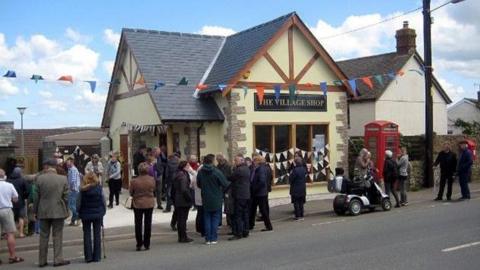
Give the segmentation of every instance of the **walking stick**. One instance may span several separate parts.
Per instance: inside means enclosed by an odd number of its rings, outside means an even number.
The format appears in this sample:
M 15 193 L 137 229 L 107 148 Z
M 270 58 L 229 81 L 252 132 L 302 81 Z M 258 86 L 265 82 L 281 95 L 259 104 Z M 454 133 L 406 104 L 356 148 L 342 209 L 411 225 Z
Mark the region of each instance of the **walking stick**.
M 106 255 L 105 240 L 105 235 L 104 226 L 103 223 L 101 227 L 102 229 L 102 244 L 103 254 L 103 258 L 106 259 Z

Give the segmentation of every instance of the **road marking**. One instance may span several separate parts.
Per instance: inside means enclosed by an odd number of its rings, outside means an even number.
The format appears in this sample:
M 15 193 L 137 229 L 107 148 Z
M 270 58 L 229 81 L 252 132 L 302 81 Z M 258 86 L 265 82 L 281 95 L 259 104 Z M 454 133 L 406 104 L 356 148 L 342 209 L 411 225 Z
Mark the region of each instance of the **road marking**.
M 444 249 L 443 248 L 442 252 L 448 252 L 455 251 L 461 249 L 472 247 L 478 245 L 480 245 L 480 241 L 476 242 L 474 242 L 453 247 Z
M 312 226 L 319 226 L 333 224 L 347 221 L 344 219 L 340 219 L 340 220 L 325 222 L 312 224 Z

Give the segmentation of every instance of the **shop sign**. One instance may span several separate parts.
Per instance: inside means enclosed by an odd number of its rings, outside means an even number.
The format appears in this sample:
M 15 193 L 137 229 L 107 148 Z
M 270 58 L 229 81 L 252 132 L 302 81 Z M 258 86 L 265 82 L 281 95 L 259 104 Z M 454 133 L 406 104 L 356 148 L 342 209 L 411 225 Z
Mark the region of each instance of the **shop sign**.
M 274 94 L 264 94 L 263 102 L 259 104 L 257 95 L 255 93 L 254 98 L 254 107 L 255 111 L 312 111 L 327 112 L 327 96 L 323 95 L 297 95 L 294 99 L 290 99 L 290 94 L 281 94 L 278 100 L 276 98 Z

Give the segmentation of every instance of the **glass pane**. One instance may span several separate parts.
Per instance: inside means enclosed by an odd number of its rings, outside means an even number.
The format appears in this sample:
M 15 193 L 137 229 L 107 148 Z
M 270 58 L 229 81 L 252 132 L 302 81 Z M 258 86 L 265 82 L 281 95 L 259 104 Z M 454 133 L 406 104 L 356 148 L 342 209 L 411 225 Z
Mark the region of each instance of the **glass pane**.
M 305 151 L 309 151 L 309 147 L 308 143 L 309 139 L 309 132 L 310 126 L 308 125 L 297 125 L 296 128 L 296 147 L 300 149 Z
M 371 157 L 372 161 L 376 162 L 377 158 L 376 153 L 377 155 L 377 138 L 375 137 L 369 137 L 368 140 L 368 144 L 367 148 L 371 154 Z
M 268 125 L 258 125 L 260 126 L 255 126 L 255 147 L 261 151 L 266 152 L 271 152 L 272 146 L 271 148 L 271 144 L 272 126 Z
M 288 161 L 289 159 L 289 151 L 287 151 L 291 148 L 290 125 L 279 125 L 275 127 L 275 153 L 282 153 L 276 161 L 275 172 L 276 177 L 280 177 L 280 178 L 275 185 L 279 185 L 288 184 L 288 176 L 287 174 L 290 166 Z
M 311 148 L 308 150 L 313 153 L 308 161 L 311 164 L 309 172 L 309 180 L 314 182 L 325 181 L 327 180 L 327 176 L 329 173 L 330 162 L 328 153 L 329 153 L 325 146 L 329 143 L 327 133 L 328 125 L 312 125 L 312 141 Z M 330 145 L 328 149 L 332 149 Z M 312 173 L 313 175 L 313 180 L 312 177 Z

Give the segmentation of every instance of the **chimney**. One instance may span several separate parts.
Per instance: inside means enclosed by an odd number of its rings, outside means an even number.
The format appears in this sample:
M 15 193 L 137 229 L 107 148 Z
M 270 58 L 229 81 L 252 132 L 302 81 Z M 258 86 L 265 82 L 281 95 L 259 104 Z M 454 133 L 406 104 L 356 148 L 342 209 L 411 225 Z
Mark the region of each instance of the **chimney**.
M 397 50 L 397 54 L 412 54 L 415 52 L 416 48 L 416 34 L 414 29 L 409 28 L 409 24 L 408 21 L 404 21 L 403 24 L 403 28 L 396 31 L 396 36 L 395 34 L 397 44 L 396 45 Z

